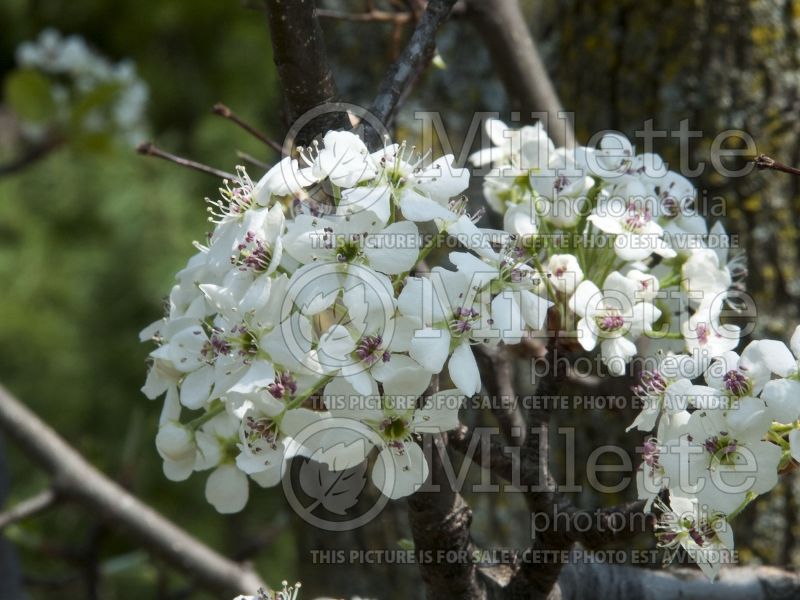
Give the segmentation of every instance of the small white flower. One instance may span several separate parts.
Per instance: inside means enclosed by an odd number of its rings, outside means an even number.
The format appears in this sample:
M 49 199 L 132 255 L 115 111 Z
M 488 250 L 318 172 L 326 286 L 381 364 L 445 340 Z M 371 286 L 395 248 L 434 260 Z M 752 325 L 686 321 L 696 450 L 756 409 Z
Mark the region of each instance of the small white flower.
M 691 559 L 695 561 L 705 575 L 712 581 L 716 578 L 723 562 L 733 562 L 734 541 L 732 528 L 723 515 L 712 513 L 704 509 L 696 499 L 671 494 L 669 507 L 659 501 L 662 513 L 657 526 L 657 536 L 660 546 L 675 551 L 679 546 L 683 547 Z
M 717 410 L 698 410 L 692 413 L 685 426 L 680 429 L 677 436 L 665 441 L 660 451 L 660 462 L 663 467 L 671 489 L 682 495 L 697 497 L 701 504 L 724 514 L 731 514 L 752 497 L 768 492 L 776 485 L 778 480 L 777 469 L 781 459 L 781 448 L 772 443 L 761 440 L 765 429 L 757 430 L 753 428 L 738 429 L 736 409 Z
M 548 271 L 552 276 L 550 280 L 556 290 L 567 295 L 571 295 L 575 289 L 584 279 L 584 274 L 575 256 L 570 254 L 555 254 L 551 256 L 547 266 Z
M 514 129 L 497 119 L 489 118 L 485 123 L 485 130 L 494 146 L 474 153 L 469 157 L 469 162 L 475 166 L 494 165 L 510 165 L 521 170 L 543 169 L 548 163 L 555 148 L 541 124 Z
M 600 342 L 602 359 L 614 376 L 624 374 L 625 366 L 636 353 L 636 346 L 632 341 L 651 329 L 652 324 L 660 317 L 660 310 L 650 303 L 639 301 L 637 294 L 639 287 L 636 283 L 617 272 L 612 272 L 605 280 L 602 292 L 593 282 L 586 280 L 580 284 L 569 302 L 570 309 L 581 317 L 577 324 L 578 340 L 585 350 L 592 350 Z
M 653 218 L 652 208 L 643 198 L 644 191 L 630 190 L 637 182 L 628 182 L 622 187 L 618 187 L 608 198 L 602 198 L 588 219 L 599 230 L 615 236 L 614 247 L 616 254 L 625 261 L 642 261 L 654 253 L 666 258 L 676 257 L 675 251 L 668 247 L 663 238 L 663 229 Z

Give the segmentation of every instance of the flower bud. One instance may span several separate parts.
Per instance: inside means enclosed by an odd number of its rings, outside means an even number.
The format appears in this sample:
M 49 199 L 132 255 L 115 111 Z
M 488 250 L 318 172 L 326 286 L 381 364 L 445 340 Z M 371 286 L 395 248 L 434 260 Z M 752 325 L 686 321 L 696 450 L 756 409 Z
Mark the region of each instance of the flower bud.
M 163 459 L 175 462 L 180 462 L 188 460 L 194 455 L 196 448 L 192 432 L 184 426 L 174 423 L 166 423 L 160 427 L 158 434 L 156 436 L 156 447 L 160 455 Z

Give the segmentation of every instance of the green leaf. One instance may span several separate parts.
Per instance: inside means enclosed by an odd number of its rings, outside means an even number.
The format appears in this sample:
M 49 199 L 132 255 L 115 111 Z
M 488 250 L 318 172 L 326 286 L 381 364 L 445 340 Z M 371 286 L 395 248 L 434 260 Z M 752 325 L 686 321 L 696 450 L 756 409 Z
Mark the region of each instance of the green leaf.
M 55 105 L 52 94 L 50 81 L 41 73 L 35 70 L 27 69 L 14 71 L 7 76 L 5 83 L 5 99 L 11 110 L 23 120 L 38 123 L 45 122 L 54 117 Z
M 92 89 L 75 102 L 72 111 L 71 119 L 73 128 L 80 128 L 89 114 L 96 110 L 105 110 L 113 103 L 120 89 L 120 85 L 112 82 L 110 83 L 104 83 Z
M 412 551 L 415 549 L 415 545 L 413 541 L 407 538 L 402 538 L 397 541 L 398 547 L 403 550 L 408 551 Z

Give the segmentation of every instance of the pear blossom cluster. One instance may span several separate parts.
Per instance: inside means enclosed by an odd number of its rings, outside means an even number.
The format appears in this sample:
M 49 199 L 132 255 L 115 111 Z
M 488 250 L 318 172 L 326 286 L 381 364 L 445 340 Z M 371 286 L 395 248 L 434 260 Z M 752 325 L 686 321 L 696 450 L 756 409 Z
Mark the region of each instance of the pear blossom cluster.
M 688 353 L 705 362 L 737 347 L 741 333 L 738 327 L 723 323 L 724 316 L 741 308 L 742 281 L 747 273 L 742 255 L 728 259 L 731 241 L 719 221 L 710 228 L 696 205 L 697 191 L 688 179 L 670 170 L 658 155 L 651 153 L 636 154 L 630 140 L 617 133 L 605 134 L 597 147 L 556 148 L 540 124 L 513 129 L 493 118 L 486 123 L 486 132 L 495 146 L 474 153 L 469 159 L 475 167 L 490 167 L 482 186 L 488 206 L 502 215 L 505 232 L 515 237 L 535 266 L 561 316 L 561 328 L 573 334 L 586 352 L 597 349 L 610 375 L 622 375 L 633 357 L 640 354 L 656 356 L 661 352 Z
M 396 498 L 410 494 L 425 481 L 428 467 L 417 441 L 420 434 L 456 428 L 461 400 L 481 388 L 471 347 L 482 322 L 490 337 L 491 305 L 504 288 L 525 287 L 523 280 L 511 282 L 507 267 L 487 242 L 482 250 L 498 270 L 477 289 L 471 283 L 459 251 L 450 256 L 460 268 L 436 270 L 439 277 L 408 277 L 415 267 L 449 231 L 462 233 L 477 245 L 484 237 L 466 212 L 461 192 L 468 186 L 469 172 L 453 167 L 452 155 L 431 162 L 406 144 L 389 144 L 372 154 L 354 133 L 329 131 L 320 144 L 299 150 L 299 158 L 286 157 L 254 184 L 242 168 L 236 181 L 227 181 L 218 200 L 208 201 L 213 229 L 181 271 L 167 301 L 167 315 L 142 332 L 142 339 L 157 342 L 144 392 L 150 398 L 166 395 L 156 442 L 167 478 L 183 481 L 196 471 L 207 471 L 206 498 L 220 512 L 239 512 L 247 503 L 250 480 L 265 488 L 279 484 L 289 458 L 302 454 L 339 471 L 361 463 L 375 447 L 379 455 L 371 472 L 373 481 L 387 497 Z M 448 363 L 451 386 L 428 390 L 433 379 Z M 425 297 L 435 279 L 439 293 L 444 280 L 448 295 Z M 531 311 L 544 301 L 532 295 Z M 508 319 L 501 308 L 495 318 Z
M 462 402 L 483 390 L 474 346 L 516 345 L 529 338 L 558 338 L 599 358 L 599 375 L 624 376 L 635 356 L 650 361 L 635 391 L 644 406 L 631 427 L 647 433 L 638 479 L 640 496 L 660 514 L 658 537 L 665 549 L 684 548 L 712 578 L 734 546 L 729 521 L 750 502 L 776 485 L 779 471 L 799 457 L 800 332 L 792 338 L 791 350 L 778 340 L 754 341 L 736 355 L 742 331 L 728 321 L 741 307 L 745 267 L 742 255 L 731 256 L 730 239 L 719 222 L 710 226 L 696 208 L 696 188 L 653 153 L 636 154 L 630 141 L 618 134 L 605 134 L 597 147 L 556 148 L 540 125 L 513 129 L 492 118 L 485 125 L 493 145 L 470 156 L 472 165 L 490 169 L 483 181 L 484 196 L 502 228 L 483 226 L 484 210 L 472 211 L 464 194 L 471 175 L 448 155 L 432 160 L 429 152 L 389 140 L 372 152 L 355 133 L 336 131 L 284 158 L 254 183 L 243 168 L 208 205 L 212 230 L 177 276 L 167 301 L 166 316 L 142 331 L 141 338 L 156 342 L 143 392 L 150 398 L 165 397 L 156 444 L 167 478 L 178 481 L 206 471 L 206 498 L 221 513 L 237 512 L 247 504 L 251 481 L 262 487 L 278 486 L 292 457 L 320 462 L 336 472 L 370 461 L 372 482 L 387 498 L 400 498 L 416 492 L 428 476 L 428 465 L 418 442 L 421 435 L 456 429 Z
M 791 339 L 790 348 L 777 340 L 759 340 L 748 343 L 740 355 L 733 351 L 726 351 L 703 365 L 688 355 L 666 355 L 654 370 L 646 372 L 637 391 L 643 402 L 643 410 L 630 427 L 651 433 L 642 448 L 643 462 L 637 474 L 639 497 L 663 512 L 658 534 L 660 540 L 667 549 L 682 546 L 711 579 L 716 576 L 722 564 L 733 561 L 733 536 L 730 521 L 758 496 L 767 493 L 777 485 L 780 472 L 800 458 L 800 330 L 799 325 Z
M 730 521 L 754 499 L 777 485 L 779 472 L 800 457 L 800 328 L 793 335 L 790 348 L 776 340 L 752 341 L 739 356 L 740 328 L 724 319 L 740 311 L 746 266 L 742 254 L 730 257 L 730 239 L 719 221 L 710 227 L 696 207 L 697 192 L 689 180 L 669 170 L 657 154 L 636 154 L 630 142 L 618 133 L 605 135 L 597 148 L 555 148 L 539 125 L 513 130 L 497 120 L 487 122 L 487 134 L 495 145 L 470 157 L 475 166 L 491 166 L 483 185 L 487 204 L 503 216 L 505 230 L 529 242 L 522 246 L 537 251 L 553 302 L 562 315 L 562 330 L 573 331 L 585 351 L 598 349 L 610 375 L 621 375 L 635 355 L 649 359 L 635 391 L 644 408 L 629 428 L 648 432 L 637 477 L 640 498 L 660 515 L 657 534 L 661 546 L 672 552 L 682 547 L 709 577 L 714 579 L 722 565 L 733 560 L 733 534 Z
M 55 119 L 64 123 L 79 116 L 82 128 L 88 132 L 100 133 L 111 130 L 117 133 L 128 143 L 134 144 L 144 140 L 146 126 L 145 111 L 149 93 L 147 85 L 140 79 L 132 62 L 125 60 L 115 64 L 91 48 L 80 35 L 65 36 L 50 27 L 42 31 L 36 40 L 24 42 L 16 48 L 16 60 L 20 69 L 34 71 L 45 75 L 49 84 L 49 94 L 55 106 Z M 33 139 L 42 135 L 44 123 L 24 123 L 26 133 Z M 86 110 L 86 114 L 77 115 L 78 111 Z M 108 97 L 114 98 L 111 102 L 103 100 Z

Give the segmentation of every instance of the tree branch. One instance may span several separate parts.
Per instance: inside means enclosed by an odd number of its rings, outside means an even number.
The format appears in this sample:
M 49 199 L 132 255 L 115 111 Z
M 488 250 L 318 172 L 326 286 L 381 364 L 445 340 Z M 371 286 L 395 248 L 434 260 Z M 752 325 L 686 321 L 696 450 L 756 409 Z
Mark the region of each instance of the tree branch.
M 717 581 L 709 581 L 699 570 L 679 569 L 666 571 L 586 562 L 578 562 L 565 566 L 558 581 L 558 588 L 552 595 L 563 600 L 593 600 L 597 598 L 613 598 L 617 600 L 781 600 L 800 597 L 800 577 L 796 574 L 769 567 L 759 567 L 723 568 Z
M 139 154 L 163 159 L 178 165 L 216 177 L 220 179 L 227 179 L 232 180 L 237 179 L 235 175 L 179 156 L 162 150 L 150 142 L 144 142 L 138 146 L 136 150 Z
M 54 431 L 0 385 L 0 425 L 9 437 L 25 450 L 26 454 L 52 477 L 54 489 L 66 498 L 74 500 L 105 519 L 119 524 L 136 537 L 144 546 L 163 557 L 166 561 L 210 589 L 228 593 L 253 593 L 264 584 L 257 574 L 248 567 L 237 564 L 222 556 L 174 524 L 116 484 L 88 463 Z
M 283 149 L 281 145 L 267 136 L 251 125 L 242 119 L 227 106 L 222 103 L 216 103 L 212 109 L 213 113 L 229 120 L 260 141 L 282 155 Z
M 574 146 L 574 132 L 570 122 L 558 117 L 563 108 L 536 45 L 517 0 L 466 0 L 467 14 L 482 37 L 507 91 L 512 108 L 524 112 L 528 118 L 531 111 L 547 112 L 547 131 L 557 146 Z
M 34 516 L 46 510 L 56 502 L 57 498 L 56 493 L 51 489 L 46 489 L 41 492 L 21 502 L 4 512 L 0 514 L 0 531 L 15 523 Z
M 320 18 L 326 18 L 357 22 L 385 22 L 399 24 L 403 24 L 412 20 L 414 16 L 411 12 L 390 12 L 373 8 L 367 11 L 358 13 L 350 13 L 333 10 L 317 9 L 317 16 Z
M 413 84 L 428 65 L 433 56 L 435 48 L 435 36 L 437 31 L 447 18 L 456 0 L 430 0 L 403 52 L 389 69 L 382 82 L 377 95 L 369 112 L 385 126 L 390 124 L 401 97 L 406 89 Z M 378 133 L 368 126 L 365 137 L 374 144 L 374 139 Z
M 425 437 L 426 455 L 430 457 L 430 468 L 429 483 L 408 498 L 408 513 L 422 577 L 426 585 L 426 595 L 428 599 L 451 598 L 476 599 L 483 597 L 484 592 L 478 577 L 477 565 L 468 557 L 470 545 L 469 529 L 472 519 L 472 511 L 461 495 L 451 487 L 442 465 L 442 458 L 446 453 L 445 437 L 439 434 Z M 438 491 L 432 491 L 429 485 L 439 485 Z
M 794 175 L 800 176 L 800 169 L 783 164 L 764 154 L 759 154 L 753 161 L 758 170 L 775 170 Z
M 490 397 L 491 411 L 497 421 L 503 436 L 509 444 L 522 445 L 528 433 L 526 424 L 518 405 L 518 398 L 514 389 L 514 381 L 513 358 L 505 346 L 492 349 L 485 346 L 476 346 L 476 355 L 482 380 Z
M 13 174 L 46 157 L 63 143 L 59 138 L 51 137 L 47 137 L 43 142 L 30 146 L 21 154 L 8 162 L 0 164 L 0 177 Z
M 309 143 L 315 136 L 326 131 L 349 128 L 350 124 L 346 114 L 334 106 L 324 107 L 336 102 L 338 95 L 336 83 L 328 62 L 323 35 L 315 9 L 314 0 L 264 0 L 271 34 L 274 61 L 281 81 L 285 97 L 287 125 L 292 125 L 303 115 L 312 109 L 323 107 L 319 116 L 298 132 L 295 141 L 302 145 Z

